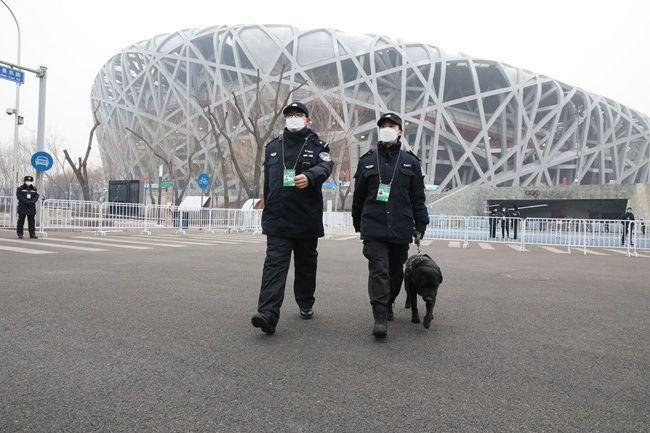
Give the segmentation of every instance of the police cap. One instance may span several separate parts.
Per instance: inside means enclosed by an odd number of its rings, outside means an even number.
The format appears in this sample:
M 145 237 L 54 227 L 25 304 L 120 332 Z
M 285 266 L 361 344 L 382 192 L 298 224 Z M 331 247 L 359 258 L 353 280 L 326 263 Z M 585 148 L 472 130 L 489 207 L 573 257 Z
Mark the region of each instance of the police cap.
M 310 116 L 307 108 L 303 103 L 299 102 L 296 101 L 291 103 L 284 108 L 282 113 L 285 115 L 295 112 L 301 112 L 305 114 L 306 116 Z
M 377 123 L 377 124 L 380 128 L 384 123 L 390 122 L 397 125 L 402 129 L 402 121 L 401 117 L 394 113 L 384 113 L 379 119 Z

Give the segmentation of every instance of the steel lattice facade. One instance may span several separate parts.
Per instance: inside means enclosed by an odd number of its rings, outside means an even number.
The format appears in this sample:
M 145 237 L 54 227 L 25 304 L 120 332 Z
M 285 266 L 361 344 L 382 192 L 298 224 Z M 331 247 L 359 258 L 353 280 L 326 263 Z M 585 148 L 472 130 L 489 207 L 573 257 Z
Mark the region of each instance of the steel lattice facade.
M 475 183 L 499 186 L 555 185 L 564 184 L 650 183 L 650 118 L 612 100 L 535 73 L 498 62 L 451 54 L 431 45 L 396 41 L 383 36 L 356 36 L 325 29 L 303 31 L 284 25 L 243 25 L 181 31 L 135 44 L 112 57 L 97 75 L 90 99 L 101 123 L 98 136 L 103 161 L 118 175 L 134 177 L 155 173 L 158 162 L 125 128 L 129 126 L 163 150 L 173 152 L 182 177 L 190 146 L 200 146 L 195 160 L 200 167 L 209 167 L 210 151 L 215 145 L 212 136 L 200 141 L 208 128 L 203 109 L 207 103 L 217 110 L 234 93 L 243 99 L 245 109 L 250 109 L 250 96 L 255 87 L 257 69 L 264 83 L 278 83 L 280 69 L 284 66 L 284 81 L 289 86 L 305 83 L 295 96 L 309 106 L 325 107 L 332 115 L 331 125 L 313 125 L 319 134 L 329 127 L 339 131 L 352 131 L 347 140 L 350 164 L 354 170 L 358 156 L 376 141 L 376 120 L 384 111 L 398 112 L 405 121 L 404 141 L 421 159 L 426 182 L 449 188 Z M 243 128 L 231 124 L 236 133 L 244 134 Z

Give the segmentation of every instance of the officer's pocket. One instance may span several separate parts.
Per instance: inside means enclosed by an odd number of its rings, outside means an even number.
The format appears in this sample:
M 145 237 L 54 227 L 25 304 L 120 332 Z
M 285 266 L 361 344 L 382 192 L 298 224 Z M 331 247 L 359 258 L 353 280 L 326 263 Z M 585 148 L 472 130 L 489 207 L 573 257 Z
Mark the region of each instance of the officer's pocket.
M 373 176 L 377 176 L 378 174 L 378 170 L 375 168 L 365 170 L 363 174 L 364 178 L 369 178 Z
M 401 174 L 409 177 L 409 178 L 415 175 L 415 173 L 412 168 L 400 167 L 400 172 Z
M 267 167 L 269 179 L 269 184 L 272 185 L 276 182 L 282 182 L 282 164 L 280 164 L 280 157 L 273 157 L 264 162 L 266 167 Z

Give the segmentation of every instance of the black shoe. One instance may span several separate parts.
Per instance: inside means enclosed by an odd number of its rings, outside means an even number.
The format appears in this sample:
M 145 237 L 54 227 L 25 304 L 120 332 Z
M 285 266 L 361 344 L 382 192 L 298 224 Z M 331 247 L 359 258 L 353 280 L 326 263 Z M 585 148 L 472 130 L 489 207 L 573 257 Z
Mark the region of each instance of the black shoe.
M 30 239 L 38 239 L 38 237 L 34 235 L 35 236 L 30 236 Z
M 300 308 L 300 317 L 305 320 L 309 320 L 313 318 L 314 314 L 313 309 L 311 308 Z
M 253 326 L 261 329 L 264 333 L 269 334 L 273 334 L 275 331 L 275 325 L 272 319 L 269 315 L 259 312 L 254 314 L 251 320 Z
M 380 338 L 381 339 L 386 337 L 387 335 L 387 322 L 386 320 L 376 319 L 374 324 L 372 333 L 376 338 Z
M 388 306 L 387 315 L 387 320 L 389 321 L 393 321 L 394 318 L 393 307 L 394 306 L 390 305 Z
M 373 328 L 372 333 L 375 337 L 381 339 L 387 337 L 387 311 L 385 307 L 381 306 L 373 306 L 373 314 L 375 321 Z
M 18 235 L 18 239 L 23 239 L 23 235 Z

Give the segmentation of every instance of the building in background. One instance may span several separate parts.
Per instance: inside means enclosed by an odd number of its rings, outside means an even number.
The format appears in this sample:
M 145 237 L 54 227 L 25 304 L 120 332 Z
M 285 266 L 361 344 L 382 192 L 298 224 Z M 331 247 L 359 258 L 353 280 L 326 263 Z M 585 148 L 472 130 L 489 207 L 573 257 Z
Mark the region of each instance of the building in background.
M 262 83 L 276 84 L 283 69 L 283 92 L 302 84 L 295 96 L 314 111 L 327 114 L 317 119 L 314 129 L 326 139 L 342 142 L 337 161 L 343 161 L 337 181 L 348 182 L 358 159 L 376 139 L 376 121 L 382 112 L 395 111 L 405 120 L 405 143 L 421 158 L 426 184 L 445 190 L 469 184 L 516 187 L 650 183 L 650 118 L 614 101 L 536 73 L 495 61 L 448 53 L 425 43 L 407 43 L 382 36 L 358 36 L 327 29 L 302 31 L 287 25 L 240 25 L 181 31 L 134 44 L 110 58 L 96 77 L 90 98 L 101 124 L 98 134 L 101 157 L 112 178 L 154 178 L 163 157 L 182 183 L 191 171 L 207 171 L 217 180 L 213 185 L 216 192 L 224 185 L 222 172 L 227 174 L 229 188 L 239 188 L 225 139 L 210 133 L 206 107 L 222 117 L 233 138 L 233 148 L 244 170 L 252 172 L 254 163 L 251 140 L 232 107 L 233 94 L 241 99 L 244 111 L 253 109 L 258 69 Z M 260 122 L 269 121 L 270 113 L 261 113 Z M 215 151 L 218 147 L 225 159 L 221 161 Z M 283 124 L 276 121 L 277 134 Z

